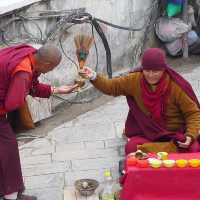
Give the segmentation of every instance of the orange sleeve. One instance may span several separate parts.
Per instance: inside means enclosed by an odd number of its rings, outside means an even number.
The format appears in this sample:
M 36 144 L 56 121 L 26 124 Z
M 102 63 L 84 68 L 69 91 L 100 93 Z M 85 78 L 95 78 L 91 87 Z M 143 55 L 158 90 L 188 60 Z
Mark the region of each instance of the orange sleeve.
M 21 71 L 30 73 L 32 76 L 32 61 L 30 56 L 28 56 L 24 58 L 15 68 L 12 72 L 11 76 L 12 78 L 14 77 L 16 73 Z M 0 115 L 3 115 L 7 113 L 8 112 L 4 109 L 6 108 L 0 108 Z
M 13 71 L 12 74 L 12 78 L 17 72 L 22 71 L 28 72 L 32 74 L 32 70 L 31 61 L 29 57 L 25 57 L 16 67 Z

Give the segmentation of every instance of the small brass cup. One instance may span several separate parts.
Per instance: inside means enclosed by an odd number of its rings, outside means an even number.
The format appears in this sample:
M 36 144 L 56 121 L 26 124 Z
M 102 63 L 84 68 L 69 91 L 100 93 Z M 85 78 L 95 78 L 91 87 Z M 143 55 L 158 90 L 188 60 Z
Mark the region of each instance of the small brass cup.
M 77 78 L 76 80 L 75 78 L 75 84 L 79 84 L 78 85 L 81 89 L 85 84 L 85 79 L 81 78 Z

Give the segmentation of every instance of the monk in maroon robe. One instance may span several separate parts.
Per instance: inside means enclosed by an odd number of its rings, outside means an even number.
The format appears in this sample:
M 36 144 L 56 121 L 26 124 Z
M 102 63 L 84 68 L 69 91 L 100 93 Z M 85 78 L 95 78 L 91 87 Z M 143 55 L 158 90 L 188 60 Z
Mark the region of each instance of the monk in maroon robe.
M 20 162 L 18 146 L 15 135 L 7 119 L 7 113 L 15 110 L 24 104 L 26 96 L 29 94 L 35 97 L 47 98 L 51 96 L 51 94 L 66 94 L 71 92 L 78 86 L 76 85 L 55 87 L 45 84 L 39 83 L 38 78 L 41 73 L 46 73 L 54 69 L 61 61 L 61 53 L 58 48 L 52 45 L 45 45 L 38 50 L 28 45 L 20 45 L 11 47 L 0 49 L 0 193 L 4 195 L 4 200 L 13 200 L 17 199 L 24 200 L 36 200 L 36 197 L 32 196 L 23 195 L 22 192 L 24 188 Z
M 98 89 L 104 93 L 109 95 L 118 96 L 122 95 L 126 96 L 129 108 L 128 116 L 125 125 L 125 134 L 128 139 L 125 149 L 126 154 L 137 151 L 137 146 L 140 145 L 151 142 L 164 142 L 173 141 L 177 146 L 179 152 L 196 152 L 200 151 L 200 146 L 198 141 L 200 130 L 200 106 L 191 86 L 185 79 L 166 64 L 166 60 L 164 52 L 158 48 L 150 48 L 145 51 L 142 60 L 140 68 L 124 76 L 108 79 L 104 76 L 96 73 L 91 69 L 86 67 L 79 73 L 84 77 L 90 79 L 92 84 Z

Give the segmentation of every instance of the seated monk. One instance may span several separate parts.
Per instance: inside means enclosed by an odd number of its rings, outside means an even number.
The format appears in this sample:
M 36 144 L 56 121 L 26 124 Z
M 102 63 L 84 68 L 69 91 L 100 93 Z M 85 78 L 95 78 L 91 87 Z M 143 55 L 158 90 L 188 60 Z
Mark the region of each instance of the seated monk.
M 137 151 L 137 146 L 140 145 L 151 142 L 166 142 L 171 141 L 175 143 L 179 152 L 196 152 L 200 151 L 200 146 L 197 139 L 199 134 L 200 126 L 200 112 L 199 103 L 190 84 L 185 79 L 166 64 L 166 58 L 164 52 L 158 48 L 149 48 L 144 53 L 142 59 L 141 66 L 127 75 L 110 79 L 98 74 L 91 69 L 87 67 L 80 71 L 80 75 L 91 80 L 91 83 L 98 89 L 104 93 L 109 95 L 118 96 L 122 95 L 126 96 L 129 110 L 125 126 L 125 134 L 128 139 L 125 149 L 126 154 Z

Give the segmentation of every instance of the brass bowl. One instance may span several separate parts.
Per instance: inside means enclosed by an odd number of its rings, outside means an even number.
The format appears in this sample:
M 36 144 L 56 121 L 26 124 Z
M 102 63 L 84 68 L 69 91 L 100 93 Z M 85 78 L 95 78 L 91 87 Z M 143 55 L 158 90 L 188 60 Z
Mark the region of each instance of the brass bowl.
M 79 84 L 78 85 L 81 89 L 85 84 L 85 79 L 83 79 L 79 78 L 81 79 L 76 79 L 75 82 L 75 84 Z
M 81 195 L 86 196 L 90 196 L 94 193 L 96 189 L 99 185 L 99 182 L 93 179 L 80 179 L 76 181 L 75 182 L 74 184 L 76 189 Z
M 148 154 L 143 152 L 144 151 L 138 150 L 137 151 L 132 153 L 128 154 L 128 158 L 129 157 L 133 156 L 139 160 L 147 159 L 148 158 Z

